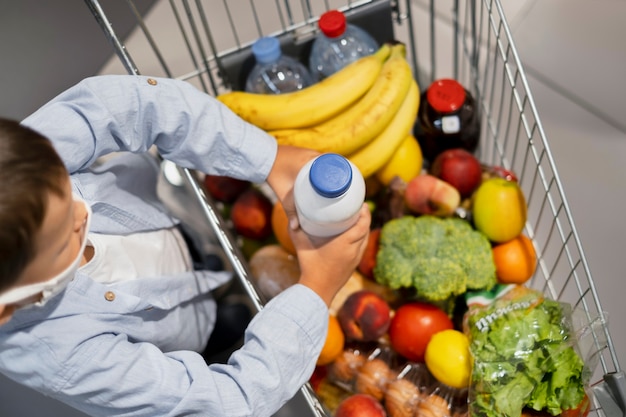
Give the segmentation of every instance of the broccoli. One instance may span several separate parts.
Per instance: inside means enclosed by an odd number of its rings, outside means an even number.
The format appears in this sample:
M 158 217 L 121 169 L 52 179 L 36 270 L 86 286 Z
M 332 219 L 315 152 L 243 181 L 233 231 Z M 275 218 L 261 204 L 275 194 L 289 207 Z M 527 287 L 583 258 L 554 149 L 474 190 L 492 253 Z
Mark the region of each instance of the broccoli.
M 443 218 L 427 215 L 417 216 L 406 215 L 386 222 L 381 229 L 380 244 L 374 270 L 374 277 L 377 282 L 393 289 L 407 288 L 414 289 L 418 298 L 438 304 L 444 304 L 469 290 L 491 289 L 497 282 L 490 241 L 481 233 L 477 231 L 465 220 L 457 218 Z

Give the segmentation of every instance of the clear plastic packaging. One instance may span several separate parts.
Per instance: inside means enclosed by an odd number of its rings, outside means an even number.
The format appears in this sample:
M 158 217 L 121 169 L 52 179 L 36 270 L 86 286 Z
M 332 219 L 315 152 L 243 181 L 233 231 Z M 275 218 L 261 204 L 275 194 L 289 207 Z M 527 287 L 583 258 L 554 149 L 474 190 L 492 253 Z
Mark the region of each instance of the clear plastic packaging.
M 348 23 L 344 14 L 337 10 L 330 10 L 320 16 L 318 24 L 321 31 L 312 44 L 309 60 L 309 70 L 314 80 L 318 81 L 327 77 L 360 58 L 374 53 L 379 46 L 376 40 L 365 30 L 355 25 Z
M 360 209 L 365 199 L 365 182 L 357 167 L 344 157 L 334 153 L 327 153 L 319 156 L 303 166 L 295 181 L 294 188 L 294 197 L 296 209 L 301 228 L 311 236 L 330 237 L 341 233 L 353 225 L 357 220 Z
M 307 87 L 311 85 L 313 81 L 306 66 L 294 58 L 284 54 L 282 52 L 279 40 L 274 37 L 261 37 L 252 45 L 252 52 L 256 60 L 255 64 L 247 78 L 245 91 L 262 94 L 278 94 L 296 91 Z
M 510 285 L 498 287 L 490 293 L 480 293 L 473 297 L 468 297 L 468 310 L 465 315 L 464 329 L 470 338 L 470 351 L 473 358 L 473 368 L 469 395 L 471 416 L 517 416 L 526 409 L 546 412 L 552 415 L 558 415 L 566 410 L 574 410 L 586 401 L 589 376 L 595 364 L 580 351 L 580 342 L 584 341 L 584 331 L 575 328 L 573 320 L 574 314 L 570 304 L 548 299 L 541 292 L 523 286 Z
M 391 347 L 379 342 L 378 346 L 364 345 L 349 346 L 335 361 L 326 367 L 327 372 L 325 379 L 327 385 L 323 397 L 327 400 L 334 396 L 331 402 L 336 404 L 346 397 L 356 394 L 367 394 L 377 399 L 384 407 L 389 417 L 468 417 L 468 390 L 452 388 L 438 382 L 428 370 L 425 364 L 404 360 L 396 354 Z M 337 387 L 335 391 L 328 389 L 328 384 Z

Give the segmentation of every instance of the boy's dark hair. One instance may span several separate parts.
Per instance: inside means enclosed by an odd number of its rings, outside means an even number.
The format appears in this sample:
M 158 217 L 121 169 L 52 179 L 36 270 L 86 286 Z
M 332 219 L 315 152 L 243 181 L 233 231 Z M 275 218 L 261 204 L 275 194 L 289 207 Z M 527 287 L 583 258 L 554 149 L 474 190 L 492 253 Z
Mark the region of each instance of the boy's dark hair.
M 65 192 L 62 186 L 62 178 L 68 174 L 63 162 L 48 139 L 31 129 L 21 125 L 16 121 L 0 118 L 0 291 L 4 291 L 14 284 L 26 266 L 35 256 L 35 239 L 41 228 L 46 213 L 49 191 L 62 197 Z

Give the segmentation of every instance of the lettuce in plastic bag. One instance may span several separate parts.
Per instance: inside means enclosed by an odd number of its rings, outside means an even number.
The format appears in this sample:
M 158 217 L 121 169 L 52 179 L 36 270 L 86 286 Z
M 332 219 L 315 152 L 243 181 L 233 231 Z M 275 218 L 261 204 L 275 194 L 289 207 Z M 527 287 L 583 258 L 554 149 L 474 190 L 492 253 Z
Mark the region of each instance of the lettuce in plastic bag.
M 465 317 L 465 330 L 470 339 L 470 348 L 473 360 L 470 393 L 470 415 L 485 417 L 519 417 L 525 407 L 558 415 L 564 410 L 576 407 L 584 399 L 586 382 L 585 363 L 577 352 L 574 334 L 570 324 L 571 309 L 568 304 L 546 299 L 538 292 L 522 286 L 507 286 L 505 293 L 489 303 L 468 303 L 469 308 Z

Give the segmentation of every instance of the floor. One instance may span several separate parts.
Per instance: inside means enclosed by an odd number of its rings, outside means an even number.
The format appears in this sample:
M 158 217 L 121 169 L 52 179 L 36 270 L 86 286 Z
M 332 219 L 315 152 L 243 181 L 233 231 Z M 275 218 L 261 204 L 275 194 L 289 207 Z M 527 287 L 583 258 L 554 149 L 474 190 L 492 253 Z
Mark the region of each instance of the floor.
M 623 77 L 626 72 L 626 27 L 622 24 L 626 18 L 626 2 L 619 0 L 523 0 L 502 0 L 502 4 L 527 76 L 535 103 L 551 148 L 585 254 L 604 310 L 609 313 L 609 326 L 617 356 L 622 366 L 626 366 L 626 327 L 620 322 L 626 315 L 626 276 L 623 272 L 626 268 L 626 224 L 621 217 L 626 201 L 626 119 L 626 82 Z M 0 416 L 35 416 L 39 407 L 31 408 L 33 393 L 13 385 L 10 381 L 0 380 Z M 71 417 L 81 415 L 41 397 L 48 410 L 46 415 Z M 101 68 L 100 73 L 125 72 L 114 57 Z M 159 19 L 161 0 L 147 18 Z M 427 0 L 415 0 L 413 4 L 422 9 Z

